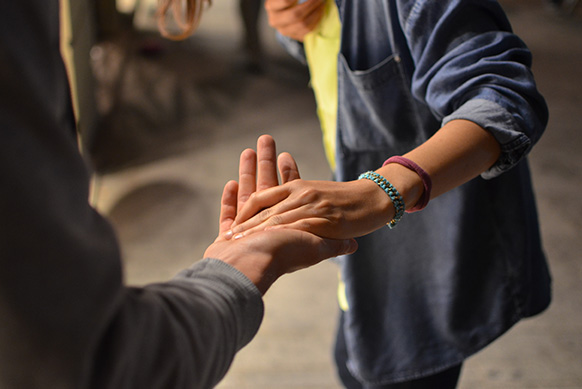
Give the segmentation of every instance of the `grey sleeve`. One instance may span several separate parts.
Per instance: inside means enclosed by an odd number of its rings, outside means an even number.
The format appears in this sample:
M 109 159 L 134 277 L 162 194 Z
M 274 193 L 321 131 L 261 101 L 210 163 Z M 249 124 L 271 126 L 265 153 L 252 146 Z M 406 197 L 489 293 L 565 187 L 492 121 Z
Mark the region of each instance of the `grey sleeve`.
M 262 298 L 255 286 L 239 271 L 216 259 L 206 259 L 183 271 L 170 282 L 150 285 L 143 288 L 126 290 L 103 336 L 99 339 L 97 352 L 91 364 L 95 368 L 88 377 L 89 387 L 102 388 L 212 388 L 225 375 L 237 351 L 249 342 L 256 333 L 262 320 L 263 311 Z
M 78 150 L 69 88 L 60 52 L 58 0 L 0 1 L 0 388 L 74 388 L 91 387 L 142 388 L 211 387 L 223 376 L 235 354 L 256 332 L 262 317 L 262 301 L 259 293 L 241 273 L 217 260 L 206 260 L 185 271 L 169 282 L 138 288 L 128 288 L 123 284 L 120 252 L 115 233 L 110 224 L 89 205 L 89 172 Z

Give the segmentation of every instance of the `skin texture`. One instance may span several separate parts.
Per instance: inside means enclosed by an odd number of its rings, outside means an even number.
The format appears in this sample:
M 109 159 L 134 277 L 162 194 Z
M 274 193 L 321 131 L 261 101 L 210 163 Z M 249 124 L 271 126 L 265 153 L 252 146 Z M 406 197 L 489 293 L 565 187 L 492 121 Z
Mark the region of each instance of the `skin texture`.
M 299 179 L 252 194 L 238 214 L 230 229 L 223 235 L 227 239 L 238 239 L 263 230 L 290 228 L 311 232 L 323 237 L 339 239 L 358 237 L 381 228 L 394 217 L 395 210 L 391 201 L 381 188 L 370 180 L 359 180 L 348 182 L 303 181 Z M 465 120 L 455 120 L 448 123 L 427 141 L 403 156 L 415 162 L 429 174 L 433 185 L 430 198 L 436 197 L 476 177 L 494 164 L 500 156 L 500 146 L 493 136 L 475 123 Z M 306 33 L 314 28 L 315 15 L 323 5 L 323 1 L 310 0 L 297 6 L 295 0 L 266 0 L 265 6 L 271 25 L 282 34 L 297 40 L 302 40 Z M 421 197 L 424 189 L 421 179 L 415 172 L 398 164 L 391 163 L 376 170 L 396 187 L 403 197 L 407 209 L 413 207 Z
M 274 28 L 284 35 L 299 41 L 303 41 L 304 36 L 315 28 L 321 19 L 324 11 L 325 0 L 308 0 L 303 3 L 298 4 L 297 0 L 265 0 L 265 6 L 270 26 Z
M 307 231 L 326 238 L 343 239 L 361 236 L 381 228 L 394 217 L 394 207 L 388 196 L 380 187 L 370 180 L 358 180 L 347 182 L 309 181 L 297 179 L 279 186 L 253 193 L 240 210 L 231 227 L 224 235 L 225 239 L 245 237 L 262 230 L 293 229 Z M 464 120 L 450 121 L 430 139 L 404 156 L 418 163 L 430 175 L 433 183 L 432 199 L 476 177 L 495 163 L 500 153 L 499 144 L 489 132 L 472 122 Z M 407 208 L 413 207 L 422 195 L 424 189 L 420 177 L 413 171 L 398 164 L 391 163 L 376 170 L 393 184 L 403 196 Z
M 294 160 L 288 153 L 281 154 L 277 162 L 275 141 L 269 135 L 259 137 L 256 151 L 248 149 L 241 153 L 239 169 L 239 182 L 230 181 L 225 185 L 221 201 L 221 210 L 219 222 L 219 236 L 205 252 L 205 257 L 219 259 L 235 267 L 249 278 L 263 294 L 281 275 L 314 265 L 327 258 L 354 252 L 358 248 L 354 239 L 325 239 L 308 232 L 299 230 L 283 231 L 284 230 L 260 231 L 243 239 L 229 240 L 224 239 L 224 233 L 229 230 L 238 210 L 244 207 L 249 198 L 258 190 L 265 190 L 279 185 L 277 174 L 277 165 L 284 184 L 299 179 L 299 173 Z
M 230 182 L 226 185 L 222 199 L 219 238 L 207 251 L 207 255 L 232 262 L 265 290 L 279 275 L 314 263 L 285 261 L 274 257 L 282 256 L 273 243 L 288 253 L 314 255 L 315 264 L 324 255 L 316 250 L 330 250 L 331 241 L 315 241 L 315 235 L 331 239 L 348 239 L 364 235 L 381 228 L 395 216 L 393 204 L 383 190 L 370 180 L 359 180 L 348 182 L 310 181 L 301 180 L 295 162 L 287 153 L 279 157 L 279 169 L 283 166 L 282 185 L 278 185 L 276 170 L 276 150 L 272 138 L 264 136 L 258 139 L 257 153 L 249 149 L 240 154 L 239 184 Z M 464 120 L 456 120 L 448 123 L 426 142 L 404 156 L 419 164 L 432 178 L 433 187 L 430 197 L 434 198 L 474 178 L 493 165 L 500 155 L 500 146 L 491 134 L 472 122 Z M 265 7 L 270 25 L 284 35 L 300 41 L 317 26 L 323 13 L 326 0 L 309 0 L 300 4 L 295 0 L 265 0 Z M 403 197 L 407 209 L 413 207 L 422 195 L 424 189 L 419 176 L 414 172 L 398 164 L 390 164 L 376 170 L 395 186 Z M 257 255 L 254 260 L 242 263 L 231 248 L 237 245 L 233 241 L 246 246 L 240 246 L 241 254 L 256 250 Z M 293 244 L 302 243 L 313 251 L 309 253 L 297 252 Z M 279 229 L 286 229 L 288 242 L 278 233 Z M 230 246 L 224 242 L 234 237 Z M 310 233 L 302 236 L 298 231 Z

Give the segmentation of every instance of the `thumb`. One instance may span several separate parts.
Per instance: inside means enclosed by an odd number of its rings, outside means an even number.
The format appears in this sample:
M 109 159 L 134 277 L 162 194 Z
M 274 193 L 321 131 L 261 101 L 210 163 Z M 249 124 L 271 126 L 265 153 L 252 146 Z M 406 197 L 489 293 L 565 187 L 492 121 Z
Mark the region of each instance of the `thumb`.
M 219 220 L 219 236 L 229 230 L 236 216 L 237 212 L 237 204 L 238 182 L 231 180 L 225 184 L 222 195 L 221 200 L 221 206 Z
M 326 258 L 330 258 L 342 255 L 351 254 L 355 252 L 358 248 L 358 244 L 355 239 L 331 239 L 323 238 L 324 244 L 320 246 L 321 255 Z

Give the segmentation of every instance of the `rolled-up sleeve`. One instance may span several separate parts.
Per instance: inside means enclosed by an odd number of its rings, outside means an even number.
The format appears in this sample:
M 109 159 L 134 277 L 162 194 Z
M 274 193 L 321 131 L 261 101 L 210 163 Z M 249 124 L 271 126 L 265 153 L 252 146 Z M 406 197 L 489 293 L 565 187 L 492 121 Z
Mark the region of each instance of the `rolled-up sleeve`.
M 481 176 L 491 178 L 509 169 L 523 159 L 542 135 L 548 120 L 548 111 L 545 101 L 537 89 L 531 69 L 532 59 L 531 53 L 522 40 L 512 33 L 511 27 L 502 9 L 495 0 L 450 0 L 440 1 L 420 0 L 415 2 L 402 2 L 400 18 L 415 66 L 411 87 L 415 97 L 427 104 L 437 118 L 445 123 L 455 119 L 464 119 L 472 121 L 491 132 L 501 146 L 501 156 L 495 165 Z

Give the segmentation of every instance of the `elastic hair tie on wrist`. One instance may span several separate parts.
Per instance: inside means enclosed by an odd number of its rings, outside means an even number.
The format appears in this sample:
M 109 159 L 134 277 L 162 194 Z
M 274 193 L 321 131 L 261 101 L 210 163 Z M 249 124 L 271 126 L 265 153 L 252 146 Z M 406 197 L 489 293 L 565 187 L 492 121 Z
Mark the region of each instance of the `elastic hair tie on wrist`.
M 408 213 L 419 211 L 425 208 L 429 202 L 431 193 L 432 185 L 432 181 L 428 173 L 417 164 L 411 160 L 407 158 L 400 156 L 393 156 L 388 159 L 384 162 L 382 166 L 385 166 L 390 163 L 396 163 L 416 172 L 420 177 L 422 181 L 424 187 L 424 191 L 417 203 L 411 208 L 405 211 Z
M 368 171 L 361 174 L 358 179 L 366 179 L 370 180 L 374 182 L 379 186 L 387 193 L 391 200 L 395 208 L 395 214 L 392 220 L 390 220 L 387 224 L 390 229 L 394 228 L 401 219 L 404 213 L 404 202 L 401 195 L 391 183 L 385 178 L 379 174 L 373 171 Z

